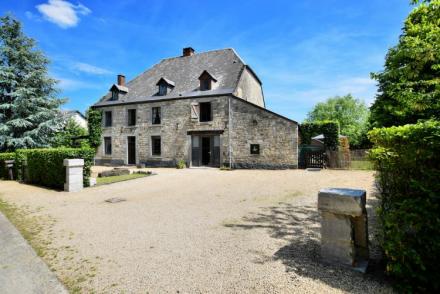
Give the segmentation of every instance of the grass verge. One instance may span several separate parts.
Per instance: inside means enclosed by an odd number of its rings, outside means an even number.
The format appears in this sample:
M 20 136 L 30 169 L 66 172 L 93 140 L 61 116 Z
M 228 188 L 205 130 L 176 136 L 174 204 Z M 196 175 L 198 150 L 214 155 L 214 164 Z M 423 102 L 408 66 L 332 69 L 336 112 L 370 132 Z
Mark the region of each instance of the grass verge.
M 33 211 L 27 206 L 18 206 L 8 202 L 0 198 L 0 210 L 16 228 L 35 251 L 37 255 L 43 259 L 50 269 L 56 274 L 58 278 L 66 287 L 70 293 L 94 293 L 89 284 L 91 280 L 96 274 L 97 269 L 96 264 L 98 262 L 93 262 L 84 258 L 80 259 L 75 258 L 78 252 L 69 246 L 59 246 L 54 245 L 53 227 L 56 221 L 49 216 L 40 214 L 41 208 Z M 62 235 L 57 235 L 57 239 L 64 239 Z
M 124 181 L 150 176 L 148 174 L 134 173 L 133 174 L 123 175 L 118 176 L 100 177 L 97 178 L 97 185 L 102 185 L 114 183 Z
M 352 160 L 351 162 L 350 169 L 359 170 L 373 170 L 374 168 L 373 163 L 370 161 L 356 161 Z

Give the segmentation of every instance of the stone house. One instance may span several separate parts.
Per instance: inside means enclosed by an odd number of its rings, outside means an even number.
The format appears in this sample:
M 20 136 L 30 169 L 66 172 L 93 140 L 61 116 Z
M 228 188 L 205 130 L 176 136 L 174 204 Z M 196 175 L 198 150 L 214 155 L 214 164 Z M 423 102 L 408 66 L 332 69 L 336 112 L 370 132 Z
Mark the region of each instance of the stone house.
M 251 68 L 241 59 L 233 49 L 216 50 L 196 54 L 192 48 L 184 48 L 182 56 L 165 59 L 127 83 L 123 75 L 118 75 L 116 84 L 112 85 L 108 93 L 92 106 L 103 111 L 103 127 L 102 144 L 98 149 L 96 156 L 96 163 L 118 165 L 143 163 L 149 166 L 175 166 L 178 161 L 183 160 L 187 166 L 209 166 L 213 167 L 228 166 L 235 168 L 268 168 L 273 169 L 297 167 L 298 141 L 298 123 L 266 109 L 261 81 Z

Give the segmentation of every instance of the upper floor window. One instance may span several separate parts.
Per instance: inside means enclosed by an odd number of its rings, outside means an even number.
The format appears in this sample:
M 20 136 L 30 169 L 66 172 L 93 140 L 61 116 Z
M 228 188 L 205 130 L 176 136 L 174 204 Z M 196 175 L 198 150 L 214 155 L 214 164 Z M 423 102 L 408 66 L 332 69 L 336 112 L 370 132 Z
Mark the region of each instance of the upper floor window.
M 205 70 L 200 76 L 199 78 L 200 84 L 200 90 L 202 91 L 211 90 L 212 88 L 213 83 L 217 82 L 216 78 L 213 77 L 210 73 Z
M 104 118 L 104 126 L 107 127 L 111 127 L 112 125 L 112 111 L 105 111 Z
M 200 115 L 199 113 L 200 122 L 204 122 L 211 121 L 212 119 L 212 115 L 211 102 L 203 102 L 199 104 L 199 109 Z
M 161 78 L 157 83 L 156 85 L 158 86 L 158 91 L 157 95 L 162 96 L 169 94 L 174 87 L 175 85 L 175 83 L 170 80 L 165 78 Z
M 161 123 L 161 107 L 152 107 L 152 124 L 160 125 Z
M 168 88 L 166 84 L 160 84 L 159 87 L 159 94 L 160 96 L 164 96 L 167 95 L 167 90 Z
M 129 109 L 128 112 L 128 126 L 135 126 L 136 124 L 136 109 Z

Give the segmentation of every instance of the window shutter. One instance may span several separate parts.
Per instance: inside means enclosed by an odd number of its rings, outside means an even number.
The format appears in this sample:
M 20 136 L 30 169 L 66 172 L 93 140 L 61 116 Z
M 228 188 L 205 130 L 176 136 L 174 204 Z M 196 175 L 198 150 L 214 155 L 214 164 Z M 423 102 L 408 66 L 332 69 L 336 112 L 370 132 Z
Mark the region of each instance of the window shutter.
M 191 119 L 198 119 L 199 117 L 199 103 L 195 102 L 193 103 L 191 103 Z

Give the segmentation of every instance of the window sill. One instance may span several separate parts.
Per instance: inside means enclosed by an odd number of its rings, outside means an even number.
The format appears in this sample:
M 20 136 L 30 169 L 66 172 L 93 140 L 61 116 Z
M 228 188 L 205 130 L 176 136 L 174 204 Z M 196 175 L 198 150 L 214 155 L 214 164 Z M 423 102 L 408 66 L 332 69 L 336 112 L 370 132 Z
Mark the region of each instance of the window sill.
M 162 124 L 151 124 L 152 127 L 162 127 Z

